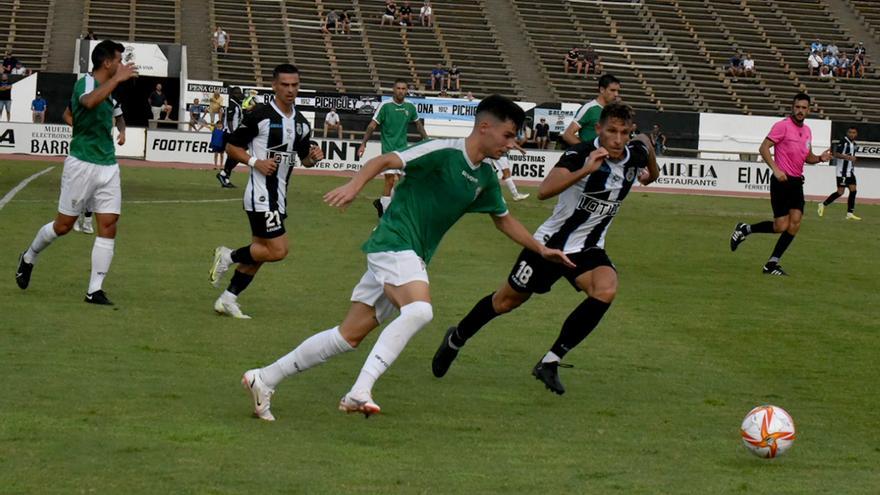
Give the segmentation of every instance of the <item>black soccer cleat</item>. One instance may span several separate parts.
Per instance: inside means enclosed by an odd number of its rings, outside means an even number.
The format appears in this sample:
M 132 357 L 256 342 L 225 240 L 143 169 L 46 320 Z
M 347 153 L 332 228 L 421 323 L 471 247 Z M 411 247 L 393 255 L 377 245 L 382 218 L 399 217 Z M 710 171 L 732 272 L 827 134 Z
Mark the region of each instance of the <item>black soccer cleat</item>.
M 115 304 L 109 300 L 103 290 L 99 290 L 92 293 L 86 295 L 84 301 L 88 303 L 100 305 L 109 305 L 111 306 Z
M 766 275 L 781 276 L 789 276 L 782 268 L 778 263 L 772 262 L 768 262 L 763 266 L 762 273 Z
M 565 393 L 565 389 L 559 378 L 558 371 L 558 367 L 567 368 L 572 368 L 572 365 L 564 364 L 557 362 L 551 362 L 545 363 L 539 361 L 533 369 L 532 374 L 537 380 L 541 381 L 545 384 L 546 388 L 559 395 L 563 395 Z
M 236 187 L 224 173 L 218 173 L 217 172 L 216 177 L 220 184 L 222 188 L 234 188 Z
M 372 204 L 376 208 L 378 217 L 380 218 L 382 217 L 384 213 L 384 209 L 381 203 L 381 199 L 375 199 Z
M 23 258 L 24 252 L 20 256 L 15 278 L 16 278 L 16 282 L 19 288 L 23 290 L 28 287 L 32 271 L 34 265 L 30 263 L 26 263 Z
M 738 223 L 735 228 L 730 238 L 730 247 L 731 251 L 736 251 L 737 247 L 746 239 L 747 235 L 745 228 L 748 225 L 744 223 Z
M 452 326 L 446 332 L 443 339 L 434 356 L 432 362 L 432 371 L 435 377 L 441 378 L 446 374 L 459 352 L 459 350 L 452 348 L 449 344 L 449 340 L 457 328 L 456 326 Z

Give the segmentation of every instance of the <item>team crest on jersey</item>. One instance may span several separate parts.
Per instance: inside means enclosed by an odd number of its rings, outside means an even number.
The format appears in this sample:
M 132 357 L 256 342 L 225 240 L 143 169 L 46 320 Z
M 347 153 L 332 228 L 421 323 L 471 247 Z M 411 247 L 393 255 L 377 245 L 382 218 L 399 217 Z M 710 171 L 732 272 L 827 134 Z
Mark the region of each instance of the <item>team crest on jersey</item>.
M 631 182 L 633 181 L 635 177 L 636 169 L 632 167 L 626 169 L 626 180 L 627 182 Z

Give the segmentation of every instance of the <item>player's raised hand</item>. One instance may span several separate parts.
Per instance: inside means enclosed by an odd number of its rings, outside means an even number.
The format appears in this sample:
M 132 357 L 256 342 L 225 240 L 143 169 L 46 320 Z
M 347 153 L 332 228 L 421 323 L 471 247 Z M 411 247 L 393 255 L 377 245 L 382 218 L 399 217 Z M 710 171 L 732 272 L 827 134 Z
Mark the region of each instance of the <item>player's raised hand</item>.
M 576 268 L 576 265 L 565 255 L 563 251 L 557 249 L 553 249 L 544 247 L 540 253 L 542 257 L 548 260 L 553 262 L 562 264 L 569 268 Z
M 138 76 L 138 72 L 135 63 L 129 63 L 127 64 L 122 64 L 117 68 L 116 73 L 114 77 L 118 82 L 122 82 L 132 78 Z
M 597 170 L 609 155 L 609 153 L 607 149 L 603 147 L 600 147 L 595 150 L 588 156 L 585 168 L 587 171 L 587 173 L 591 173 Z
M 275 173 L 277 169 L 277 165 L 275 161 L 271 159 L 265 159 L 261 160 L 257 160 L 254 165 L 254 168 L 260 172 L 265 176 L 269 176 Z
M 345 208 L 355 199 L 359 191 L 352 182 L 350 182 L 333 190 L 325 194 L 323 198 L 325 203 L 333 207 Z

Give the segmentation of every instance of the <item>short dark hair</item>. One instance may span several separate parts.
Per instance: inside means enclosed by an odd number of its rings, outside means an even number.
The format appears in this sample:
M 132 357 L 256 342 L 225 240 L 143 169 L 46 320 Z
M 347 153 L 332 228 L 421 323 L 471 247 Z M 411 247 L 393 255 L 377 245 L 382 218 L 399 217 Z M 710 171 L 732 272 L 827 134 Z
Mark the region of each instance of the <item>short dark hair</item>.
M 478 105 L 476 111 L 476 118 L 479 122 L 481 118 L 481 114 L 490 114 L 503 122 L 509 120 L 513 122 L 517 130 L 521 129 L 525 120 L 525 113 L 521 107 L 508 98 L 497 94 L 494 94 L 482 100 Z
M 798 101 L 802 101 L 804 100 L 808 102 L 809 103 L 811 103 L 811 99 L 809 95 L 805 93 L 801 92 L 798 92 L 794 97 L 792 101 L 793 103 Z
M 853 125 L 851 125 L 847 127 L 847 131 L 851 129 L 858 131 L 858 130 L 857 126 Z M 39 92 L 38 93 L 39 95 Z
M 280 74 L 299 74 L 299 70 L 295 65 L 287 63 L 276 65 L 276 67 L 273 70 L 273 80 L 276 80 Z
M 398 78 L 394 80 L 393 86 L 395 86 L 398 84 L 404 84 L 408 86 L 408 82 L 406 79 L 402 78 Z
M 97 44 L 91 54 L 91 59 L 93 66 L 93 70 L 98 70 L 105 61 L 114 59 L 117 52 L 120 53 L 124 53 L 125 48 L 122 44 L 109 40 L 104 40 Z
M 612 84 L 616 84 L 620 85 L 620 81 L 614 76 L 610 74 L 604 74 L 599 78 L 598 83 L 598 88 L 601 89 L 606 88 Z
M 619 119 L 626 123 L 632 123 L 634 116 L 634 110 L 628 105 L 616 102 L 608 104 L 602 109 L 598 123 L 603 124 L 609 119 Z

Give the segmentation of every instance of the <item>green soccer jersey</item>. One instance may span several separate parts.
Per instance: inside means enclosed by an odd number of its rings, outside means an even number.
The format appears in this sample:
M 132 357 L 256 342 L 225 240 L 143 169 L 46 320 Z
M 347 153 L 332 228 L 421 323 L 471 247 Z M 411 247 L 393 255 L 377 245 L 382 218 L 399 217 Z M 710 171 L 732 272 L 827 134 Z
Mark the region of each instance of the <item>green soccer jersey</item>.
M 582 105 L 576 114 L 574 120 L 580 125 L 580 129 L 578 135 L 582 142 L 591 142 L 598 136 L 595 130 L 595 126 L 598 122 L 603 108 L 595 99 L 583 105 Z
M 416 107 L 412 103 L 404 101 L 400 105 L 391 100 L 382 103 L 373 116 L 373 120 L 380 124 L 381 145 L 382 153 L 404 150 L 407 146 L 407 135 L 409 122 L 416 122 L 419 118 Z
M 121 109 L 112 97 L 108 97 L 96 107 L 90 110 L 83 106 L 80 101 L 82 96 L 95 90 L 99 84 L 91 75 L 86 75 L 75 83 L 70 105 L 73 117 L 73 129 L 70 147 L 70 155 L 80 160 L 99 165 L 116 165 L 115 148 L 112 134 L 113 118 L 122 114 Z
M 496 216 L 503 216 L 508 212 L 494 168 L 490 164 L 483 162 L 472 165 L 466 154 L 464 139 L 444 139 L 425 142 L 398 153 L 405 166 L 405 175 L 395 190 L 394 198 L 382 217 L 379 224 L 362 248 L 365 253 L 414 250 L 427 264 L 431 258 L 444 235 L 463 214 L 470 212 L 489 213 Z

